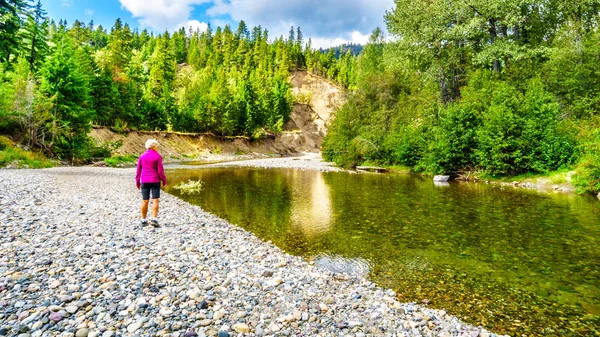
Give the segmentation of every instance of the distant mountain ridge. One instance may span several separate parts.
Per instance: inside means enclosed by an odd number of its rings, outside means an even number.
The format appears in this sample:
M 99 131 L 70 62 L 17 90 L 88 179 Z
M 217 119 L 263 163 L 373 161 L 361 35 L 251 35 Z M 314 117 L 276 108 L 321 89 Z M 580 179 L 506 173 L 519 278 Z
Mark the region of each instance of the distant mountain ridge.
M 360 44 L 350 43 L 340 45 L 336 46 L 325 49 L 321 48 L 318 50 L 322 53 L 328 53 L 330 49 L 333 49 L 334 51 L 335 58 L 338 59 L 343 55 L 349 50 L 351 51 L 351 52 L 354 56 L 358 56 L 362 51 L 364 47 L 364 46 Z

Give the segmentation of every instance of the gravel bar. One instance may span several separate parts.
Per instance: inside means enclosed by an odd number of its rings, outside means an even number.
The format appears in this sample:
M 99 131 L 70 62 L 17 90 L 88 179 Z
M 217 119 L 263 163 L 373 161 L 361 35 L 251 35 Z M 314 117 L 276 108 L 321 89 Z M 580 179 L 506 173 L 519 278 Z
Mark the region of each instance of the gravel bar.
M 301 153 L 299 156 L 274 158 L 257 159 L 243 160 L 211 164 L 198 165 L 197 167 L 202 168 L 227 167 L 243 167 L 266 168 L 290 168 L 306 170 L 331 171 L 343 171 L 332 163 L 322 161 L 320 153 Z M 170 164 L 164 168 L 175 169 L 188 169 L 193 168 L 195 166 L 178 164 Z
M 364 277 L 350 276 L 318 268 L 299 257 L 292 256 L 240 228 L 166 193 L 161 197 L 160 228 L 140 227 L 138 218 L 139 196 L 133 181 L 135 170 L 85 167 L 63 167 L 43 170 L 0 170 L 0 330 L 0 336 L 68 336 L 72 337 L 163 336 L 184 337 L 205 336 L 442 336 L 490 337 L 495 335 L 483 329 L 466 324 L 440 310 L 428 309 L 412 303 L 400 303 L 393 291 L 380 288 Z

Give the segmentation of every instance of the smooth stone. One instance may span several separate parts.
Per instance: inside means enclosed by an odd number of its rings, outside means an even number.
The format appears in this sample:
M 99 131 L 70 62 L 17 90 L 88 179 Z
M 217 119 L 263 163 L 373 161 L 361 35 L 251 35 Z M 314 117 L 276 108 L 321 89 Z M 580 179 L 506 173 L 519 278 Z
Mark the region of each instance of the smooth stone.
M 71 314 L 72 314 L 76 313 L 79 309 L 78 307 L 73 305 L 74 306 L 70 306 L 66 307 L 66 311 Z
M 63 315 L 59 312 L 52 312 L 49 316 L 48 318 L 52 321 L 54 322 L 58 322 L 62 320 L 63 319 Z
M 115 332 L 111 330 L 109 330 L 105 331 L 102 335 L 102 337 L 113 337 L 115 333 Z
M 233 328 L 234 330 L 235 331 L 239 333 L 248 333 L 250 332 L 250 328 L 247 324 L 241 323 L 237 323 L 239 324 L 235 324 Z
M 215 321 L 219 320 L 225 316 L 225 312 L 221 311 L 217 311 L 216 313 L 215 311 L 213 318 Z
M 21 322 L 27 318 L 28 316 L 29 318 L 29 313 L 28 311 L 25 311 L 21 312 L 18 316 L 18 321 Z
M 266 285 L 270 287 L 275 287 L 283 283 L 284 282 L 282 278 L 278 277 L 275 278 L 270 280 L 266 282 Z
M 359 327 L 357 326 L 362 326 L 363 324 L 362 322 L 358 321 L 349 321 L 348 324 L 350 328 Z
M 185 331 L 184 337 L 196 337 L 199 335 L 194 331 L 187 331 L 186 333 Z
M 83 328 L 78 330 L 77 331 L 75 335 L 77 337 L 87 337 L 89 333 L 89 330 L 87 328 Z
M 144 324 L 139 322 L 135 322 L 127 326 L 127 330 L 129 333 L 133 333 L 137 331 L 142 325 Z
M 230 334 L 227 332 L 223 331 L 219 331 L 217 335 L 217 337 L 230 337 Z
M 212 324 L 212 320 L 208 319 L 204 319 L 199 322 L 199 325 L 203 327 L 210 326 L 208 325 Z
M 208 306 L 208 302 L 207 302 L 203 300 L 203 301 L 200 302 L 197 306 L 198 309 L 207 309 L 209 305 Z

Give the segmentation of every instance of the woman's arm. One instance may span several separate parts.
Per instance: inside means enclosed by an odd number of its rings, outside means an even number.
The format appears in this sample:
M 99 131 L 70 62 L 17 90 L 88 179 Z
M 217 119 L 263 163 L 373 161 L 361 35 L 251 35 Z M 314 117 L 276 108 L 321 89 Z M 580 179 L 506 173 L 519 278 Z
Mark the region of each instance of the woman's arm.
M 135 181 L 136 182 L 136 186 L 139 190 L 140 186 L 140 182 L 142 166 L 141 161 L 142 163 L 142 159 L 141 156 L 138 160 L 137 165 Z
M 163 186 L 166 186 L 167 184 L 166 176 L 164 172 L 163 161 L 162 163 L 162 158 L 163 157 L 159 156 L 158 163 L 158 172 L 159 178 L 163 184 Z

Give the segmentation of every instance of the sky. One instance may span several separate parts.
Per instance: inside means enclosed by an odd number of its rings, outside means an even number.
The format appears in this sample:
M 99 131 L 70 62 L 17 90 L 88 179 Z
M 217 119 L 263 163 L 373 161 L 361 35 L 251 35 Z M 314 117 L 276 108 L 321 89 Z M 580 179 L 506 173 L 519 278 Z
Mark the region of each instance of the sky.
M 41 0 L 50 18 L 56 20 L 65 19 L 70 26 L 76 19 L 88 24 L 92 19 L 95 25 L 102 25 L 109 30 L 117 18 L 129 24 L 131 28 L 147 29 L 156 33 L 175 30 L 182 27 L 204 30 L 209 22 L 213 29 L 228 24 L 235 30 L 241 19 L 251 28 L 258 25 L 269 30 L 270 38 L 282 36 L 287 37 L 291 26 L 300 27 L 305 40 L 312 39 L 312 47 L 325 48 L 349 42 L 365 44 L 370 34 L 377 26 L 385 30 L 384 13 L 393 9 L 394 0 Z

